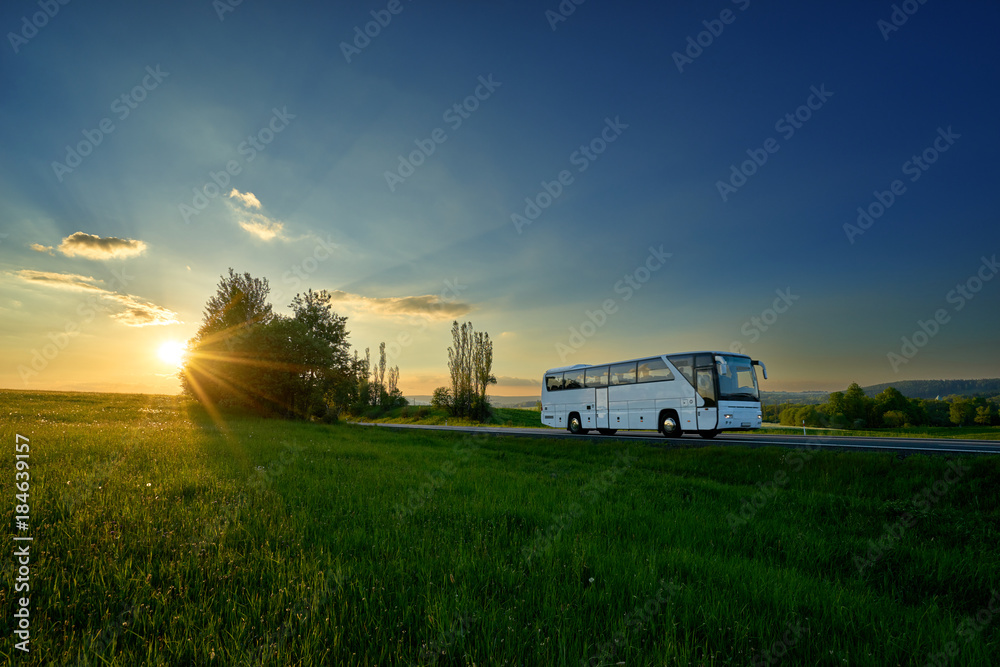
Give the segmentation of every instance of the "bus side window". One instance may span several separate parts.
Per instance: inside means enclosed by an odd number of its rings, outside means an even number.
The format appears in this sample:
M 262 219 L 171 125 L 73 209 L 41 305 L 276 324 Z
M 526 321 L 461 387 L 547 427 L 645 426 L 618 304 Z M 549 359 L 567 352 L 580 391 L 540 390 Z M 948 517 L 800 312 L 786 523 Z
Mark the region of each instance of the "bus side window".
M 563 389 L 563 374 L 559 374 L 555 375 L 550 375 L 546 376 L 546 386 L 548 391 L 555 391 Z
M 583 388 L 584 374 L 584 370 L 579 370 L 565 373 L 564 386 L 565 389 L 576 389 Z
M 611 384 L 616 385 L 631 384 L 636 382 L 636 362 L 629 362 L 631 363 L 617 364 L 610 367 L 611 379 Z
M 673 376 L 666 364 L 661 358 L 656 358 L 638 362 L 638 383 L 672 380 Z
M 669 357 L 670 361 L 687 380 L 690 384 L 695 385 L 693 358 L 689 355 L 683 355 L 681 356 L 673 356 Z
M 603 367 L 586 369 L 585 382 L 585 386 L 589 388 L 597 388 L 606 387 L 608 384 L 608 366 Z

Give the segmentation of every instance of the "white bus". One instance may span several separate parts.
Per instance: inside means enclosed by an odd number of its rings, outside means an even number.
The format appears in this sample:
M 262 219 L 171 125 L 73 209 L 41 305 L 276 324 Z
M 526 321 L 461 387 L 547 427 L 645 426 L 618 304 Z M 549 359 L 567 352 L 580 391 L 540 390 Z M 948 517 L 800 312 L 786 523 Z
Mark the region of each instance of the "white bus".
M 755 366 L 760 366 L 766 379 L 766 367 L 748 356 L 721 352 L 690 352 L 649 357 L 598 365 L 577 365 L 550 369 L 545 372 L 542 385 L 542 424 L 567 428 L 571 433 L 582 434 L 594 429 L 605 435 L 612 435 L 619 429 L 637 430 L 656 429 L 667 437 L 679 437 L 686 432 L 696 432 L 705 438 L 712 438 L 721 431 L 745 431 L 761 427 L 761 406 Z

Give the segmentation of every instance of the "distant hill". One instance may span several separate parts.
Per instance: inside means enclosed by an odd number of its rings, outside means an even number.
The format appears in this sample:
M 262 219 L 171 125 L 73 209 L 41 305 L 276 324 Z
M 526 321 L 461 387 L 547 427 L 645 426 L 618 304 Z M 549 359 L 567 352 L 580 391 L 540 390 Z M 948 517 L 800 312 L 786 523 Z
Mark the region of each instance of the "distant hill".
M 962 380 L 908 380 L 879 384 L 863 388 L 867 396 L 873 396 L 883 391 L 890 386 L 894 387 L 907 397 L 912 398 L 930 399 L 952 395 L 973 395 L 980 394 L 990 397 L 1000 395 L 1000 378 L 992 379 Z
M 537 401 L 540 401 L 540 394 L 532 396 L 487 396 L 490 404 L 497 407 L 527 407 L 534 408 Z M 413 395 L 405 397 L 411 405 L 429 405 L 432 397 L 429 395 Z
M 972 395 L 981 394 L 989 397 L 1000 396 L 1000 378 L 972 380 L 905 380 L 874 385 L 862 388 L 868 396 L 875 396 L 891 385 L 907 397 L 930 399 L 952 395 Z M 827 402 L 831 392 L 823 391 L 803 391 L 797 392 L 775 391 L 762 391 L 762 402 L 769 405 L 785 403 L 806 404 L 822 404 Z M 516 407 L 533 408 L 541 395 L 527 396 L 489 396 L 490 403 L 498 407 Z M 411 405 L 428 405 L 431 399 L 430 395 L 407 396 Z
M 784 403 L 807 404 L 820 404 L 825 403 L 828 399 L 830 392 L 822 391 L 809 391 L 797 392 L 775 391 L 771 392 L 765 391 L 761 391 L 761 397 L 763 403 L 772 405 Z

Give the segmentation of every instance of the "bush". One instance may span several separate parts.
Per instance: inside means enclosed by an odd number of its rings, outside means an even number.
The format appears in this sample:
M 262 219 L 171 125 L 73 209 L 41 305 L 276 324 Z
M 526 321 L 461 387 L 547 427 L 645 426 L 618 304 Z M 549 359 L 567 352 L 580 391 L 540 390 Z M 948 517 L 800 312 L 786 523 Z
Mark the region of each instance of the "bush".
M 339 414 L 336 408 L 332 407 L 327 407 L 325 412 L 320 418 L 323 423 L 328 424 L 333 424 L 338 423 L 339 419 Z

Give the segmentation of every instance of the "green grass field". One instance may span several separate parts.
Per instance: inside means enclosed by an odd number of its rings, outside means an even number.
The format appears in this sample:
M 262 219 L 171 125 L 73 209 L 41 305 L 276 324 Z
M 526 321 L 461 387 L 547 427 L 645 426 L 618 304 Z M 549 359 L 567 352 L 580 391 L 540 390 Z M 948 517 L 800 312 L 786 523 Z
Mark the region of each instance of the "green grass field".
M 463 418 L 450 417 L 446 410 L 423 406 L 408 406 L 391 410 L 385 414 L 377 417 L 361 415 L 347 416 L 347 420 L 377 423 L 427 424 L 436 425 L 483 425 L 482 423 Z M 540 411 L 536 410 L 516 408 L 503 408 L 493 407 L 491 411 L 490 419 L 484 424 L 488 426 L 547 428 L 540 420 Z
M 807 427 L 807 432 L 814 436 L 892 437 L 913 438 L 952 439 L 1000 440 L 1000 427 L 990 426 L 938 427 L 927 426 L 925 427 L 909 427 L 857 430 Z M 802 427 L 780 426 L 766 423 L 763 428 L 755 432 L 767 434 L 802 435 Z
M 1000 460 L 994 457 L 936 457 L 745 448 L 665 441 L 656 447 L 610 439 L 600 442 L 484 436 L 240 418 L 219 424 L 179 398 L 156 396 L 0 392 L 7 472 L 0 476 L 8 533 L 14 533 L 14 434 L 30 437 L 31 654 L 14 650 L 14 543 L 7 537 L 0 590 L 4 611 L 0 656 L 28 664 L 149 665 L 615 665 L 990 665 L 1000 651 Z

